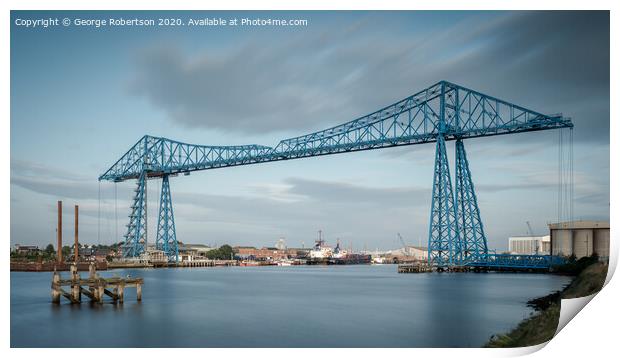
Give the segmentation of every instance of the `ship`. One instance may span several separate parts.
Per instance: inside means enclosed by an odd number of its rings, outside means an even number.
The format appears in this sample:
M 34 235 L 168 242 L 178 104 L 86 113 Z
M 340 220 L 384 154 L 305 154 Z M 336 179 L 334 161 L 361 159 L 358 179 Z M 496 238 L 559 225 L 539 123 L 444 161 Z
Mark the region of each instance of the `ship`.
M 333 252 L 332 248 L 328 245 L 327 245 L 325 241 L 322 237 L 322 230 L 318 231 L 319 236 L 314 245 L 312 249 L 309 253 L 309 256 L 306 262 L 311 265 L 314 264 L 328 264 Z
M 371 255 L 355 254 L 345 250 L 340 247 L 340 241 L 338 240 L 335 248 L 328 246 L 322 236 L 322 231 L 319 231 L 319 237 L 315 242 L 315 244 L 309 254 L 309 258 L 307 260 L 307 264 L 312 265 L 331 265 L 354 264 L 369 264 L 371 261 Z
M 333 251 L 333 253 L 329 260 L 328 264 L 342 265 L 345 264 L 367 264 L 371 263 L 371 255 L 357 254 L 341 249 L 339 241 Z

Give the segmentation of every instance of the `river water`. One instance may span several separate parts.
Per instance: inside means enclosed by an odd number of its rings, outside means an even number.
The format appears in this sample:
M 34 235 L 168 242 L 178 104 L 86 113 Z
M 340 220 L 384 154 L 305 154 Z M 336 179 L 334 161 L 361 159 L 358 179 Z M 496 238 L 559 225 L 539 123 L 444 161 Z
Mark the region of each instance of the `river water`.
M 489 273 L 446 273 L 398 274 L 394 265 L 353 265 L 343 266 L 244 267 L 115 270 L 100 272 L 105 278 L 113 275 L 145 277 L 142 303 L 135 302 L 135 289 L 127 289 L 124 305 L 116 305 L 111 303 L 71 305 L 63 297 L 60 305 L 51 304 L 50 289 L 51 273 L 11 272 L 11 347 L 480 347 L 494 334 L 508 331 L 533 311 L 525 306 L 528 300 L 562 288 L 570 278 L 543 274 Z

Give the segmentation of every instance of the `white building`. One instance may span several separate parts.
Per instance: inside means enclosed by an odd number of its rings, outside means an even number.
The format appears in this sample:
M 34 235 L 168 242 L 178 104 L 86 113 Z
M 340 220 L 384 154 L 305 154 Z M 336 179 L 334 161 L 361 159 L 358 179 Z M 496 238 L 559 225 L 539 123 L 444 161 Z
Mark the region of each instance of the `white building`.
M 285 250 L 286 248 L 286 243 L 284 239 L 285 238 L 280 238 L 276 244 L 275 243 L 275 247 L 279 250 Z
M 412 259 L 419 260 L 423 260 L 423 261 L 428 259 L 428 252 L 426 247 L 412 246 L 406 246 L 406 247 L 398 249 L 393 250 L 386 252 L 387 255 L 408 257 Z
M 509 250 L 511 254 L 538 255 L 550 255 L 551 243 L 550 235 L 546 235 L 544 236 L 519 236 L 509 237 Z

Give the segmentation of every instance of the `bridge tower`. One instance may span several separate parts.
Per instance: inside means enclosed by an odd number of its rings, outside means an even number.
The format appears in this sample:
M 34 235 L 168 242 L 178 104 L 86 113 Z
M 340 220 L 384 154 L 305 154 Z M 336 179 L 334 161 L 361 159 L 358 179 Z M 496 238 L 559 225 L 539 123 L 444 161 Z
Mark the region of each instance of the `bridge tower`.
M 435 264 L 439 266 L 452 266 L 460 262 L 460 256 L 461 252 L 460 243 L 460 239 L 453 193 L 446 150 L 445 138 L 441 135 L 437 138 L 431 207 L 428 251 L 428 260 L 430 264 Z
M 488 253 L 486 237 L 484 233 L 482 222 L 464 145 L 462 138 L 455 136 L 466 124 L 461 119 L 461 107 L 463 103 L 459 101 L 459 91 L 446 89 L 446 83 L 441 83 L 440 96 L 439 116 L 437 126 L 437 137 L 429 233 L 428 258 L 429 264 L 444 266 L 460 265 L 472 261 L 484 260 Z M 456 140 L 455 151 L 455 190 L 452 189 L 446 146 L 446 133 L 451 133 Z
M 456 152 L 456 160 L 455 187 L 457 218 L 460 236 L 461 246 L 461 259 L 463 263 L 474 261 L 483 261 L 488 253 L 487 240 L 484 231 L 476 196 L 463 141 L 458 139 L 455 146 Z
M 129 217 L 129 222 L 127 225 L 127 232 L 125 235 L 125 241 L 123 247 L 123 257 L 137 257 L 146 251 L 147 241 L 147 220 L 146 197 L 146 187 L 147 175 L 145 171 L 143 171 L 137 180 L 137 186 L 134 192 L 133 204 L 131 206 L 131 211 Z
M 163 251 L 170 261 L 178 262 L 178 244 L 176 236 L 176 232 L 169 181 L 169 175 L 165 174 L 162 178 L 162 183 L 160 201 L 160 205 L 158 217 L 158 225 L 156 243 L 156 248 Z

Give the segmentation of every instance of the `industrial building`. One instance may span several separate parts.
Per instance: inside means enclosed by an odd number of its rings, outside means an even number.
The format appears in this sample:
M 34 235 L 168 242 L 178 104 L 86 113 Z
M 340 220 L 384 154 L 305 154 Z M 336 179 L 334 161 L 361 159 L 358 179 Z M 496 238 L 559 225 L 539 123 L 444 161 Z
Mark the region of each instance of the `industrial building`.
M 610 246 L 610 229 L 609 222 L 597 221 L 572 221 L 570 222 L 554 223 L 549 225 L 551 240 L 551 254 L 561 256 L 574 256 L 578 258 L 589 256 L 596 254 L 602 259 L 605 260 L 609 258 Z
M 537 255 L 550 255 L 551 242 L 550 235 L 542 236 L 535 236 L 529 235 L 527 236 L 517 236 L 509 237 L 509 248 L 510 254 Z

